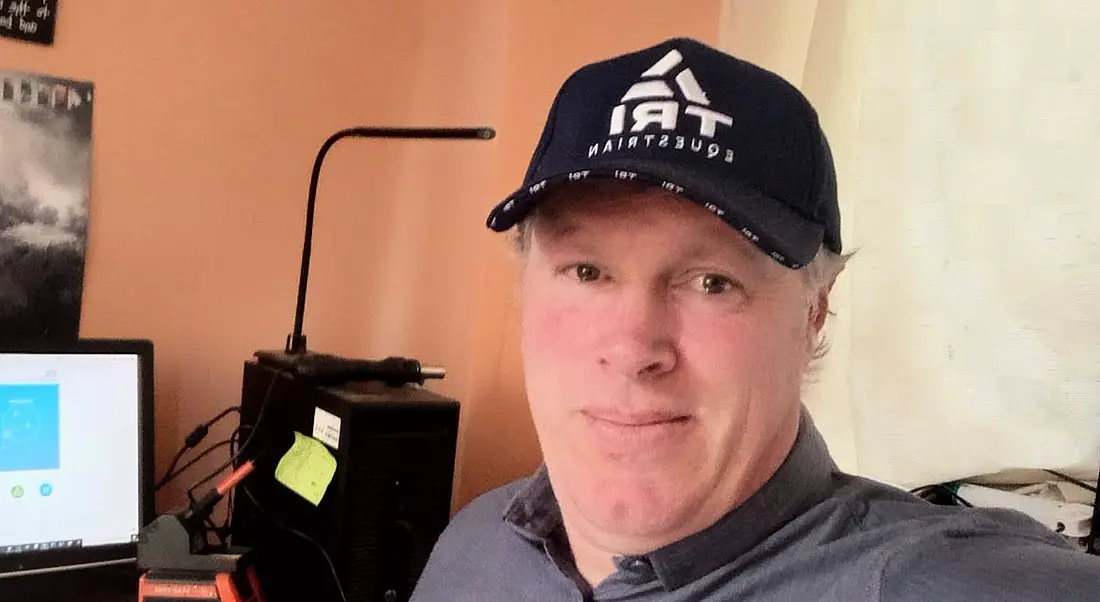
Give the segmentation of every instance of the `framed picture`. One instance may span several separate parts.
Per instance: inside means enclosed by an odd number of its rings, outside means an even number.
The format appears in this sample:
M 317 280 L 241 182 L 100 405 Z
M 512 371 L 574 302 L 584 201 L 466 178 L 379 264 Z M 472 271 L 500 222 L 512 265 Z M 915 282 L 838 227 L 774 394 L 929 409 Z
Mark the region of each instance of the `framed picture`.
M 93 83 L 31 73 L 0 71 L 0 338 L 67 339 L 78 337 L 83 287 L 91 171 Z

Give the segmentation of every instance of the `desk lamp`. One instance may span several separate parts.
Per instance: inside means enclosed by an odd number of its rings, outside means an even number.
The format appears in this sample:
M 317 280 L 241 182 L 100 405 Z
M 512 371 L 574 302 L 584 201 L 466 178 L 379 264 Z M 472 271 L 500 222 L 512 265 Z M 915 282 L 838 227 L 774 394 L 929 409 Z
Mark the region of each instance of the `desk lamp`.
M 244 366 L 239 437 L 244 441 L 235 459 L 239 462 L 255 461 L 255 469 L 234 497 L 231 524 L 233 545 L 252 549 L 254 566 L 270 602 L 328 599 L 351 602 L 377 601 L 406 602 L 436 540 L 449 520 L 457 442 L 459 402 L 421 387 L 427 378 L 444 378 L 444 368 L 425 366 L 415 359 L 391 356 L 380 360 L 347 358 L 308 350 L 303 326 L 318 178 L 326 154 L 337 141 L 350 137 L 455 140 L 491 140 L 496 134 L 491 128 L 396 128 L 362 127 L 340 130 L 325 140 L 314 163 L 307 204 L 306 225 L 294 326 L 284 349 L 259 351 Z M 299 434 L 310 436 L 335 459 L 335 469 L 319 498 L 306 498 L 277 480 L 277 462 L 300 440 Z
M 337 131 L 323 143 L 313 165 L 306 210 L 306 221 L 293 330 L 287 337 L 285 349 L 281 352 L 261 350 L 255 354 L 259 361 L 317 383 L 336 385 L 356 379 L 379 380 L 393 387 L 415 382 L 421 385 L 426 378 L 443 378 L 445 372 L 442 367 L 424 367 L 415 359 L 395 357 L 388 357 L 382 360 L 351 359 L 307 351 L 307 337 L 302 333 L 312 248 L 312 237 L 318 182 L 323 162 L 329 150 L 340 140 L 353 137 L 364 138 L 414 139 L 429 140 L 492 140 L 496 133 L 491 127 L 442 128 L 355 127 Z
M 296 309 L 292 333 L 287 338 L 285 353 L 296 355 L 306 352 L 306 337 L 303 333 L 303 324 L 307 286 L 311 255 L 313 225 L 319 176 L 323 161 L 328 152 L 339 140 L 350 137 L 371 138 L 434 139 L 472 139 L 489 140 L 495 138 L 495 131 L 490 127 L 470 128 L 409 128 L 357 127 L 342 130 L 335 133 L 324 142 L 314 162 L 307 203 L 306 222 Z

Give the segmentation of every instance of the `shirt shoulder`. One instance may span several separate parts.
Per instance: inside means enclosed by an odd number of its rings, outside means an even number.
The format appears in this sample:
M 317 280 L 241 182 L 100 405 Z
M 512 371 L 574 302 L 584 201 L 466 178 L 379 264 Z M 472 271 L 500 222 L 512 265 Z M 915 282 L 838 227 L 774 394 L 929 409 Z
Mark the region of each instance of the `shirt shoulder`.
M 486 533 L 486 529 L 508 529 L 507 523 L 503 521 L 505 511 L 510 501 L 531 477 L 525 477 L 488 491 L 474 498 L 465 506 L 455 513 L 437 542 L 437 546 L 457 545 L 472 537 L 482 538 Z
M 1058 600 L 1062 602 L 1095 601 L 1100 591 L 1100 557 L 1089 555 L 1026 514 L 1004 509 L 936 506 L 902 491 L 884 487 L 867 486 L 862 495 L 853 497 L 862 530 L 889 534 L 877 564 L 877 602 L 924 602 L 931 599 L 940 602 L 1019 602 L 1039 600 Z
M 434 545 L 412 595 L 410 602 L 458 602 L 476 600 L 487 602 L 528 600 L 525 586 L 537 591 L 538 581 L 546 579 L 545 558 L 537 544 L 523 538 L 503 517 L 510 502 L 530 481 L 529 476 L 488 491 L 475 498 L 454 515 Z

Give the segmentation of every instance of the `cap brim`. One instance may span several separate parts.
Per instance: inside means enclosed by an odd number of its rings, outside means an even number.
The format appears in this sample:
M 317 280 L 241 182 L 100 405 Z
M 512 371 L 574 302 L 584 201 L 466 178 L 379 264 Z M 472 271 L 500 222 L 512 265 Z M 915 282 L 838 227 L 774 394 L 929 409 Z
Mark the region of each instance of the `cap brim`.
M 535 184 L 517 190 L 493 208 L 487 219 L 487 226 L 497 232 L 506 231 L 528 216 L 548 190 L 592 179 L 624 179 L 624 172 L 632 182 L 642 181 L 672 191 L 706 208 L 754 243 L 761 250 L 784 266 L 794 269 L 803 267 L 814 258 L 823 241 L 824 228 L 800 215 L 785 204 L 772 198 L 749 186 L 733 184 L 733 190 L 728 183 L 720 189 L 705 181 L 696 181 L 667 164 L 640 160 L 631 160 L 620 162 L 602 162 L 599 167 L 553 174 Z

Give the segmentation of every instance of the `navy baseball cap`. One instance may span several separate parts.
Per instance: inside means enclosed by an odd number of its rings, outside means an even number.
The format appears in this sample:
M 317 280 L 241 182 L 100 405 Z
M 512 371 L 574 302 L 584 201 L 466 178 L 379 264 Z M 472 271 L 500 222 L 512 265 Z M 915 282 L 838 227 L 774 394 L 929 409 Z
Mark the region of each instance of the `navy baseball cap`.
M 595 177 L 646 182 L 680 194 L 712 211 L 777 261 L 790 268 L 801 268 L 811 261 L 822 244 L 834 252 L 841 253 L 840 222 L 834 162 L 815 109 L 795 87 L 776 74 L 691 39 L 675 38 L 645 49 L 587 65 L 574 72 L 559 89 L 521 187 L 493 208 L 487 220 L 488 228 L 502 233 L 524 219 L 548 190 Z

